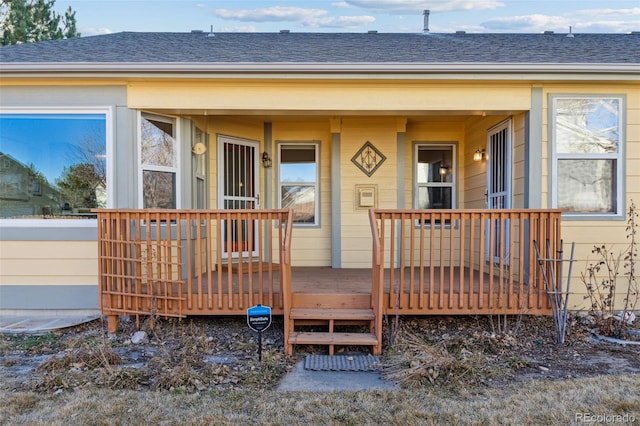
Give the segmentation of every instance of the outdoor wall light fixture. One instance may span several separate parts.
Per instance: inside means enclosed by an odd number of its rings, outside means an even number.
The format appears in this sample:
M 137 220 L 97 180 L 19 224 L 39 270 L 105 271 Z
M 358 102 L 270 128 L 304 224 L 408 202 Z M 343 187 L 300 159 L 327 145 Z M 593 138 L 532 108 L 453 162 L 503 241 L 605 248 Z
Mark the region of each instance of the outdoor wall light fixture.
M 477 161 L 481 161 L 485 159 L 485 149 L 477 149 L 474 154 L 473 156 L 473 160 L 477 162 Z
M 265 150 L 262 155 L 262 163 L 264 168 L 268 168 L 267 169 L 272 167 L 272 160 L 267 152 Z

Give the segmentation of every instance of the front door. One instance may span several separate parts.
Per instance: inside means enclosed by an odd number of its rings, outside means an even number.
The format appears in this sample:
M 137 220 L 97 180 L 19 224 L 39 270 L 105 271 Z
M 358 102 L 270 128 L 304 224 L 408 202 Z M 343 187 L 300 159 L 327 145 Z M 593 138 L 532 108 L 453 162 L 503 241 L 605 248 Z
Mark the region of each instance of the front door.
M 488 130 L 487 151 L 488 155 L 487 166 L 487 182 L 486 201 L 488 209 L 506 209 L 511 208 L 512 191 L 511 184 L 511 121 L 507 120 Z M 497 263 L 503 258 L 503 264 L 507 264 L 509 256 L 509 224 L 507 220 L 503 223 L 499 220 L 495 220 L 490 224 L 490 228 L 493 233 L 493 243 L 487 238 L 487 257 Z
M 259 167 L 258 162 L 259 142 L 225 136 L 218 136 L 218 209 L 259 209 Z M 254 239 L 257 234 L 257 223 L 249 223 L 245 220 L 238 221 L 234 220 L 231 224 L 223 223 L 224 253 L 227 257 L 231 250 L 233 257 L 246 256 L 251 252 L 255 253 L 258 244 L 254 244 Z

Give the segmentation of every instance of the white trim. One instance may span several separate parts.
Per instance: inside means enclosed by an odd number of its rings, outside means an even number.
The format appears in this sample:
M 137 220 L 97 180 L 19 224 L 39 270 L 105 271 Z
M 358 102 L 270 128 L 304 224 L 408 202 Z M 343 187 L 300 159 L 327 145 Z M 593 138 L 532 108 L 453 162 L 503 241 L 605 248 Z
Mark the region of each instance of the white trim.
M 486 174 L 486 208 L 491 210 L 497 207 L 491 207 L 492 194 L 500 193 L 494 190 L 492 181 L 495 170 L 504 169 L 506 174 L 504 178 L 505 188 L 502 195 L 495 196 L 496 201 L 503 197 L 504 205 L 497 208 L 511 208 L 513 195 L 512 185 L 513 173 L 513 162 L 512 119 L 508 118 L 488 129 L 487 132 L 486 151 L 488 156 L 487 161 Z M 495 264 L 499 263 L 501 258 L 504 265 L 509 265 L 509 256 L 511 236 L 507 219 L 503 229 L 499 222 L 497 223 L 493 220 L 487 220 L 486 226 L 485 245 L 485 255 L 487 259 L 492 259 Z M 505 152 L 500 164 L 494 160 L 496 156 L 492 149 L 492 137 L 506 130 L 506 140 L 502 141 L 504 144 Z M 502 253 L 496 253 L 495 250 L 500 248 L 499 242 L 499 238 L 503 238 L 505 244 Z M 491 247 L 490 241 L 490 234 L 492 231 L 496 236 L 495 247 Z M 504 231 L 504 236 L 499 235 Z
M 114 114 L 112 106 L 50 107 L 22 107 L 0 107 L 0 114 L 70 114 L 79 115 L 104 114 L 105 118 L 105 141 L 107 180 L 107 208 L 111 208 L 114 204 L 115 196 L 115 143 L 113 137 L 113 118 Z M 0 218 L 0 227 L 36 227 L 40 228 L 63 227 L 67 226 L 74 227 L 97 227 L 96 219 L 46 219 L 32 218 L 18 219 Z
M 154 113 L 147 113 L 138 109 L 137 114 L 136 136 L 137 146 L 138 191 L 138 203 L 139 208 L 144 208 L 144 196 L 143 192 L 144 186 L 143 173 L 145 170 L 152 171 L 175 173 L 175 208 L 180 210 L 182 202 L 181 191 L 181 175 L 180 171 L 182 144 L 181 146 L 180 120 L 175 117 L 166 115 L 161 115 Z M 142 162 L 141 146 L 142 140 L 141 128 L 143 116 L 159 121 L 165 122 L 173 125 L 173 135 L 175 142 L 174 148 L 175 150 L 175 167 L 152 165 L 143 165 Z
M 432 142 L 414 141 L 414 148 L 412 161 L 413 175 L 412 173 L 413 198 L 412 202 L 413 208 L 417 208 L 418 196 L 419 187 L 450 187 L 452 194 L 452 209 L 456 209 L 458 204 L 458 163 L 457 142 Z M 433 182 L 432 183 L 419 185 L 417 178 L 417 173 L 418 153 L 421 148 L 426 148 L 429 150 L 436 150 L 439 148 L 451 148 L 452 152 L 452 160 L 453 164 L 451 166 L 453 170 L 452 177 L 452 181 L 443 183 Z
M 271 62 L 267 63 L 249 62 L 226 63 L 204 62 L 181 62 L 177 63 L 155 62 L 138 63 L 134 62 L 96 62 L 92 63 L 80 62 L 61 63 L 57 62 L 13 62 L 11 63 L 2 63 L 3 73 L 14 72 L 23 77 L 22 73 L 38 73 L 42 72 L 47 74 L 84 72 L 89 73 L 112 73 L 120 75 L 135 72 L 159 74 L 160 73 L 216 73 L 220 72 L 231 73 L 254 73 L 259 72 L 274 73 L 278 72 L 289 73 L 293 72 L 306 73 L 319 72 L 354 73 L 458 73 L 462 74 L 493 73 L 537 75 L 541 73 L 550 74 L 629 74 L 632 79 L 639 80 L 640 64 L 612 63 L 506 63 L 490 63 L 485 62 L 469 63 L 464 62 L 436 63 L 393 62 L 383 63 L 317 63 L 313 62 L 287 63 Z
M 548 137 L 550 148 L 550 161 L 549 190 L 552 208 L 557 208 L 558 204 L 557 176 L 558 172 L 558 161 L 575 159 L 594 160 L 614 160 L 616 164 L 616 195 L 615 212 L 607 213 L 572 212 L 563 213 L 563 218 L 590 220 L 617 220 L 624 219 L 626 206 L 626 135 L 626 118 L 627 110 L 625 94 L 601 94 L 579 93 L 549 93 L 549 102 L 548 112 L 549 116 Z M 556 129 L 555 112 L 557 99 L 619 99 L 618 122 L 618 128 L 619 136 L 617 153 L 575 154 L 558 154 L 555 141 Z
M 217 162 L 216 166 L 217 170 L 217 204 L 219 209 L 224 209 L 224 201 L 227 199 L 233 199 L 233 197 L 225 197 L 224 192 L 225 183 L 224 168 L 224 143 L 228 142 L 234 144 L 243 145 L 251 147 L 255 150 L 256 157 L 253 165 L 254 171 L 254 185 L 256 190 L 257 200 L 256 208 L 260 208 L 261 200 L 262 196 L 261 195 L 260 168 L 259 164 L 261 160 L 260 157 L 260 142 L 255 140 L 247 139 L 219 134 L 216 136 Z
M 504 208 L 512 208 L 513 190 L 513 162 L 512 121 L 510 117 L 487 130 L 487 143 L 486 147 L 487 159 L 486 177 L 487 199 L 487 203 L 491 195 L 488 190 L 491 186 L 491 171 L 494 166 L 493 154 L 491 148 L 491 137 L 502 130 L 507 130 L 506 151 L 506 159 L 504 159 L 507 173 L 506 180 L 506 198 Z M 486 207 L 489 208 L 488 204 Z
M 303 182 L 298 186 L 313 186 L 315 191 L 314 219 L 314 223 L 293 223 L 293 227 L 310 228 L 321 227 L 320 209 L 321 201 L 321 192 L 320 183 L 321 177 L 320 172 L 321 168 L 320 159 L 320 141 L 277 141 L 276 182 L 276 190 L 277 208 L 282 208 L 281 190 L 282 184 L 296 185 L 296 182 L 282 182 L 280 179 L 281 154 L 283 146 L 292 147 L 313 146 L 314 148 L 316 171 L 315 181 L 313 183 L 309 182 Z

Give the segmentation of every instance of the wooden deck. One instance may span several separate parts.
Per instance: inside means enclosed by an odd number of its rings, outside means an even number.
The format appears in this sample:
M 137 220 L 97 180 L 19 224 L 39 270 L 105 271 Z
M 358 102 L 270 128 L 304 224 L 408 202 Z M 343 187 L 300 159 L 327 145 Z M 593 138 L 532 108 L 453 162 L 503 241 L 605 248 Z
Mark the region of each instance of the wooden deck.
M 548 315 L 550 308 L 542 275 L 537 269 L 533 241 L 546 242 L 552 250 L 559 246 L 561 214 L 559 210 L 419 210 L 371 210 L 372 267 L 362 269 L 333 269 L 329 267 L 295 267 L 291 266 L 292 210 L 224 210 L 220 211 L 130 210 L 98 210 L 100 300 L 102 311 L 109 319 L 109 332 L 115 332 L 119 315 L 183 317 L 189 315 L 246 315 L 246 308 L 259 304 L 271 306 L 274 314 L 284 316 L 287 352 L 292 353 L 292 344 L 325 339 L 332 353 L 335 343 L 372 345 L 374 353 L 381 351 L 382 317 L 389 314 L 405 315 L 527 313 Z M 333 334 L 333 326 L 355 318 L 368 322 L 371 330 L 365 336 L 339 335 Z M 306 320 L 328 321 L 329 335 L 310 336 L 296 331 L 296 324 Z M 336 317 L 327 320 L 328 312 Z

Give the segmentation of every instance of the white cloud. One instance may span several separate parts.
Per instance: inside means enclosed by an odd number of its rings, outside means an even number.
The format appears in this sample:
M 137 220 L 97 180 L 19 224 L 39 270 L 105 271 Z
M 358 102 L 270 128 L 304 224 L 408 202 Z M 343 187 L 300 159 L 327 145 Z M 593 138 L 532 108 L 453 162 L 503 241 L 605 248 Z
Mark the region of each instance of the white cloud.
M 293 7 L 276 6 L 272 7 L 259 9 L 241 9 L 237 10 L 223 9 L 214 10 L 214 14 L 221 18 L 226 19 L 250 22 L 295 22 L 299 23 L 303 26 L 312 28 L 321 27 L 344 28 L 352 28 L 368 24 L 375 21 L 374 17 L 365 15 L 357 16 L 330 16 L 328 11 L 323 9 L 317 9 Z
M 375 12 L 379 12 L 399 14 L 416 14 L 428 8 L 432 13 L 444 12 L 494 9 L 505 6 L 504 2 L 496 0 L 393 0 L 344 0 L 344 2 L 352 6 L 370 10 Z
M 484 22 L 480 25 L 485 29 L 493 31 L 518 32 L 530 32 L 534 33 L 541 32 L 548 30 L 553 31 L 568 31 L 571 22 L 566 18 L 557 16 L 552 16 L 537 14 L 532 15 L 516 16 L 495 18 Z
M 637 22 L 616 20 L 617 21 L 606 21 L 584 22 L 580 22 L 573 25 L 573 32 L 580 33 L 578 32 L 591 33 L 628 33 L 638 30 Z
M 245 26 L 227 27 L 223 27 L 217 32 L 225 32 L 229 33 L 238 32 L 245 32 L 249 33 L 254 32 L 258 32 L 258 30 L 255 26 L 251 25 L 247 25 Z
M 341 16 L 339 17 L 329 17 L 317 19 L 312 19 L 302 23 L 303 26 L 314 27 L 345 28 L 354 28 L 369 24 L 375 21 L 375 18 L 371 16 Z
M 345 1 L 338 1 L 340 2 L 335 2 L 331 4 L 334 7 L 347 8 L 352 7 Z
M 580 19 L 573 15 L 569 17 L 561 16 L 553 16 L 538 14 L 496 18 L 488 20 L 482 23 L 480 32 L 492 31 L 495 32 L 521 32 L 538 33 L 546 31 L 565 32 L 569 32 L 570 25 L 573 32 L 594 33 L 613 33 L 630 32 L 638 29 L 635 21 L 615 20 L 598 19 L 603 16 L 596 14 L 587 19 Z
M 79 30 L 82 36 L 101 35 L 110 34 L 114 33 L 114 31 L 110 29 L 106 28 L 84 27 L 80 27 Z
M 592 16 L 596 17 L 607 16 L 623 17 L 630 16 L 636 16 L 640 15 L 640 7 L 635 8 L 621 9 L 592 9 L 578 10 L 575 14 Z
M 328 14 L 327 10 L 294 7 L 274 6 L 274 7 L 258 9 L 240 9 L 236 10 L 224 9 L 215 9 L 214 14 L 221 18 L 255 22 L 265 22 L 270 21 L 274 22 L 281 21 L 303 21 L 308 19 L 321 17 Z

